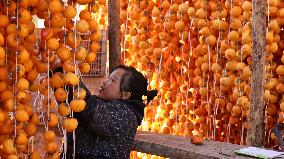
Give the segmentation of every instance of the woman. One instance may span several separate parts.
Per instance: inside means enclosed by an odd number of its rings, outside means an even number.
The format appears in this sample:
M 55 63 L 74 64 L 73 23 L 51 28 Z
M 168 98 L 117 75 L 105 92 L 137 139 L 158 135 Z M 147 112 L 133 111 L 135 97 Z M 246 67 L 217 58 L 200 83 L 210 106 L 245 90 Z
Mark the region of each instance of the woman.
M 78 120 L 79 124 L 75 132 L 75 159 L 105 159 L 109 158 L 114 159 L 128 159 L 130 154 L 130 148 L 135 136 L 137 128 L 140 125 L 143 118 L 145 105 L 142 100 L 143 95 L 147 96 L 148 102 L 154 98 L 157 94 L 157 90 L 151 91 L 147 91 L 147 79 L 139 72 L 135 68 L 122 65 L 120 65 L 113 70 L 108 78 L 103 83 L 97 96 L 91 95 L 90 91 L 88 91 L 84 85 L 80 86 L 87 90 L 87 95 L 85 99 L 87 106 L 83 112 L 78 113 L 74 113 L 74 117 Z M 73 158 L 74 152 L 72 132 L 67 137 L 67 158 Z

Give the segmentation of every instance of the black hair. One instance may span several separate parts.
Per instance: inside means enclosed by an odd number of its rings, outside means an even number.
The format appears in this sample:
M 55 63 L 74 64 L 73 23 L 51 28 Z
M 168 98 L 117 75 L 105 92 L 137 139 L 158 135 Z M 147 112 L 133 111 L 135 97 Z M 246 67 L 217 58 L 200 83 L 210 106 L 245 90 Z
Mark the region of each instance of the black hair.
M 131 93 L 131 95 L 130 99 L 132 99 L 140 101 L 142 100 L 142 95 L 147 96 L 147 101 L 148 103 L 152 100 L 154 99 L 158 92 L 157 90 L 153 90 L 149 91 L 147 89 L 148 83 L 146 78 L 142 73 L 138 71 L 133 67 L 131 66 L 119 65 L 114 68 L 113 68 L 111 72 L 112 72 L 117 69 L 121 69 L 125 71 L 125 72 L 122 76 L 120 86 L 120 91 L 126 91 Z

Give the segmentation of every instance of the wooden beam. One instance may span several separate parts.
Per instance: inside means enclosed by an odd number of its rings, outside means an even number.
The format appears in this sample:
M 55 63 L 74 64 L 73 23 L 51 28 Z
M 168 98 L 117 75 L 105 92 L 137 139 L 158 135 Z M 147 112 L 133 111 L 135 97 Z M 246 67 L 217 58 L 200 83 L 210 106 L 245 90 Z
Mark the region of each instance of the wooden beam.
M 177 159 L 225 159 L 223 158 L 230 159 L 249 159 L 253 157 L 237 155 L 234 151 L 245 147 L 247 146 L 238 145 L 224 142 L 212 141 L 204 141 L 203 145 L 199 146 L 190 143 L 190 138 L 179 136 L 161 134 L 149 132 L 141 131 L 137 131 L 134 141 L 132 145 L 131 150 L 145 153 L 159 156 Z
M 120 56 L 121 58 L 120 51 L 121 49 L 120 44 L 121 46 L 120 39 L 120 0 L 109 0 L 108 3 L 108 31 L 109 49 L 109 70 L 110 70 L 120 63 Z
M 263 88 L 265 77 L 265 62 L 266 40 L 266 0 L 253 0 L 252 17 L 253 44 L 252 55 L 252 68 L 251 87 L 251 91 L 250 100 L 251 104 L 248 119 L 247 144 L 253 146 L 259 147 L 263 146 L 264 140 L 265 122 L 264 124 L 265 118 L 265 104 L 263 98 Z

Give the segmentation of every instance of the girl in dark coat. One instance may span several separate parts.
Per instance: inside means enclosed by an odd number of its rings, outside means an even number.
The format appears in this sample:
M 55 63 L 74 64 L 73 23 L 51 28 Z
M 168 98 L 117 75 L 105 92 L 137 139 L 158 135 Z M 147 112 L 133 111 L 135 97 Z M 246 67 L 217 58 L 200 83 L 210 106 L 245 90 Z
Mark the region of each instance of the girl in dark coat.
M 67 133 L 67 149 L 66 158 L 69 159 L 73 158 L 75 153 L 75 159 L 128 159 L 130 154 L 130 148 L 135 136 L 137 128 L 140 125 L 143 118 L 145 105 L 142 100 L 142 95 L 147 96 L 148 102 L 154 98 L 157 94 L 157 90 L 151 91 L 147 91 L 147 79 L 139 72 L 135 68 L 122 65 L 120 65 L 113 70 L 108 78 L 103 83 L 97 96 L 91 94 L 84 85 L 80 85 L 87 91 L 87 95 L 85 99 L 87 106 L 84 111 L 78 113 L 74 113 L 74 117 L 77 118 L 79 124 L 75 132 L 75 149 L 73 146 L 73 133 Z

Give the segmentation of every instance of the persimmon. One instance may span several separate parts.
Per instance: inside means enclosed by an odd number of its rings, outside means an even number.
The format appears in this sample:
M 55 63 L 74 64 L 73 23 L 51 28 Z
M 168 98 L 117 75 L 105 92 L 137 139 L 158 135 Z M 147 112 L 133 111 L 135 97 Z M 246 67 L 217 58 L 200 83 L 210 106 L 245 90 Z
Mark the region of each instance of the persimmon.
M 279 65 L 276 70 L 276 73 L 279 75 L 284 75 L 284 65 Z
M 51 154 L 56 152 L 57 150 L 57 144 L 53 141 L 46 143 L 45 148 L 45 149 L 48 153 L 52 153 Z
M 26 78 L 26 79 L 30 81 L 34 81 L 38 75 L 38 72 L 35 66 L 34 68 L 33 66 L 32 71 L 31 69 L 28 73 L 27 71 Z
M 0 81 L 0 93 L 6 90 L 7 88 L 7 83 L 4 81 Z
M 245 11 L 251 11 L 252 9 L 252 3 L 249 1 L 244 1 L 244 3 L 242 5 L 242 9 Z
M 9 159 L 19 159 L 17 155 L 10 155 L 6 158 Z
M 82 73 L 89 73 L 91 68 L 90 64 L 85 62 L 84 63 L 80 63 L 79 65 L 79 69 L 81 72 Z
M 58 123 L 59 120 L 57 115 L 53 113 L 50 113 L 49 115 L 48 126 L 51 127 L 55 127 Z
M 39 152 L 35 151 L 34 151 L 30 154 L 29 159 L 42 159 L 42 158 Z
M 58 13 L 56 13 L 51 16 L 51 18 L 50 23 L 53 28 L 53 30 L 57 29 L 59 31 L 61 30 L 61 26 L 62 28 L 66 23 L 66 21 L 63 14 L 60 12 Z
M 91 0 L 76 0 L 77 3 L 81 5 L 85 5 L 91 2 Z
M 175 29 L 178 31 L 183 31 L 185 26 L 184 22 L 182 21 L 177 21 L 175 24 Z
M 8 15 L 13 15 L 14 14 L 17 7 L 17 6 L 16 2 L 12 1 L 9 1 L 10 4 L 7 6 L 7 9 Z
M 45 78 L 41 80 L 39 86 L 38 85 L 38 90 L 39 90 L 41 94 L 46 95 L 48 94 L 48 81 L 49 83 L 48 78 Z
M 29 5 L 32 7 L 36 7 L 38 3 L 38 0 L 29 0 Z
M 96 53 L 94 52 L 89 52 L 86 57 L 86 62 L 90 64 L 94 63 L 96 59 Z
M 95 35 L 99 36 L 97 34 L 98 34 L 98 31 L 100 34 L 100 31 L 98 29 L 98 24 L 96 20 L 94 19 L 90 19 L 87 21 L 89 25 L 89 30 L 93 32 L 94 31 L 95 31 L 96 34 L 92 33 L 92 36 L 94 34 Z M 93 40 L 92 37 L 91 40 Z
M 49 28 L 43 28 L 41 31 L 41 39 L 44 40 L 48 40 L 52 38 L 53 36 L 53 30 Z
M 66 100 L 68 96 L 66 91 L 62 88 L 58 88 L 58 90 L 57 88 L 54 94 L 56 100 L 60 102 L 65 101 Z
M 53 0 L 49 2 L 48 8 L 51 13 L 57 13 L 62 11 L 63 7 L 62 3 L 60 3 L 62 2 L 57 0 Z
M 9 24 L 6 28 L 6 34 L 11 34 L 12 33 L 16 34 L 17 32 L 17 25 L 15 24 Z M 3 38 L 3 40 L 4 40 L 4 39 Z
M 74 21 L 71 19 L 66 19 L 66 29 L 71 30 L 74 28 Z
M 16 47 L 18 44 L 16 37 L 16 34 L 15 33 L 11 33 L 7 35 L 6 39 L 8 46 L 12 47 Z
M 64 16 L 69 19 L 71 19 L 75 17 L 77 13 L 76 8 L 74 6 L 70 5 L 69 5 L 65 7 L 64 12 Z
M 58 113 L 62 116 L 68 116 L 69 115 L 71 111 L 69 107 L 66 103 L 60 103 L 58 106 Z
M 36 35 L 32 33 L 28 35 L 25 37 L 25 40 L 30 43 L 35 43 L 36 41 Z
M 16 86 L 19 91 L 27 90 L 29 87 L 29 82 L 24 78 L 20 78 L 17 83 Z
M 20 145 L 24 145 L 28 143 L 28 137 L 26 133 L 24 132 L 20 132 L 22 133 L 19 133 L 16 139 L 16 144 Z
M 88 31 L 89 29 L 89 25 L 87 21 L 83 19 L 82 19 L 78 21 L 76 25 L 76 30 L 79 32 L 84 33 Z
M 54 73 L 51 79 L 50 83 L 52 87 L 59 88 L 63 87 L 65 83 L 64 82 L 64 78 L 63 80 L 64 77 L 62 73 L 61 72 L 58 72 Z
M 19 3 L 20 7 L 22 8 L 26 8 L 30 5 L 29 0 L 20 0 Z
M 50 131 L 46 131 L 43 136 L 44 140 L 48 142 L 54 141 L 56 136 L 54 132 L 55 131 L 48 130 Z
M 178 8 L 179 12 L 183 14 L 187 13 L 187 12 L 189 8 L 189 6 L 185 3 L 183 3 L 179 5 Z
M 37 62 L 35 66 L 36 66 L 36 71 L 39 73 L 46 73 L 48 70 L 47 64 L 45 62 L 41 61 L 40 61 L 38 62 Z
M 143 16 L 140 18 L 140 25 L 143 27 L 145 27 L 149 25 L 149 21 L 147 17 Z
M 1 124 L 5 122 L 7 122 L 7 121 L 9 117 L 8 113 L 6 111 L 2 110 L 0 110 L 0 122 Z
M 39 117 L 37 113 L 33 113 L 29 121 L 30 124 L 33 124 L 38 125 L 40 121 Z
M 30 98 L 29 94 L 24 91 L 20 91 L 18 92 L 17 92 L 16 96 L 16 100 L 20 103 L 24 104 L 28 102 L 30 99 Z
M 191 18 L 195 17 L 196 13 L 196 11 L 194 7 L 189 7 L 187 11 L 188 16 Z
M 35 124 L 31 123 L 29 123 L 29 124 L 25 126 L 25 132 L 26 132 L 28 136 L 32 136 L 36 134 L 37 129 Z
M 206 13 L 204 9 L 202 8 L 198 9 L 197 9 L 196 13 L 196 17 L 200 18 L 201 19 L 205 19 L 206 17 Z
M 91 12 L 85 9 L 86 10 L 82 10 L 79 15 L 80 19 L 85 19 L 87 21 L 91 19 L 92 17 Z
M 27 24 L 20 24 L 19 27 L 18 34 L 19 36 L 24 38 L 29 35 L 29 28 Z
M 69 51 L 66 47 L 62 46 L 60 46 L 57 50 L 57 55 L 61 62 L 63 62 L 72 57 L 71 56 L 71 55 Z
M 19 18 L 19 22 L 22 24 L 26 24 L 32 20 L 32 17 L 30 13 L 27 9 L 22 9 L 21 11 L 20 9 Z
M 66 60 L 63 64 L 63 69 L 67 72 L 75 72 L 75 67 L 74 63 L 72 59 L 70 59 Z
M 80 80 L 79 79 L 75 74 L 71 72 L 67 72 L 64 76 L 64 80 L 66 84 L 70 85 L 75 86 L 79 83 Z
M 4 38 L 1 32 L 0 35 L 0 45 L 1 47 L 4 43 Z
M 16 113 L 16 120 L 19 122 L 27 122 L 29 120 L 29 116 L 27 112 L 24 110 L 17 110 Z
M 100 49 L 100 46 L 98 42 L 92 41 L 92 42 L 89 49 L 91 50 L 89 51 L 96 52 Z
M 77 99 L 84 99 L 85 98 L 87 94 L 85 89 L 83 88 L 76 88 L 73 93 L 74 97 Z
M 7 154 L 11 155 L 16 154 L 16 149 L 14 145 L 14 141 L 11 139 L 6 139 L 2 142 L 3 150 L 6 154 Z
M 239 6 L 233 6 L 230 12 L 230 15 L 235 18 L 241 17 L 240 16 L 242 13 L 242 8 Z
M 13 99 L 14 97 L 14 93 L 10 90 L 6 89 L 8 90 L 3 91 L 1 95 L 1 101 L 4 102 L 8 101 L 9 99 Z
M 26 49 L 22 49 L 18 54 L 17 56 L 18 62 L 19 64 L 23 64 L 27 62 L 29 59 L 29 54 L 27 50 Z
M 47 44 L 47 48 L 53 51 L 57 50 L 58 46 L 59 48 L 59 43 L 57 39 L 53 38 L 52 38 L 48 40 L 46 46 Z
M 154 7 L 152 11 L 152 16 L 155 17 L 159 17 L 160 15 L 160 10 L 158 8 Z
M 9 19 L 7 15 L 0 15 L 0 28 L 5 28 L 9 23 Z
M 0 76 L 0 80 L 4 80 L 2 81 L 7 80 L 8 76 L 8 72 L 7 68 L 3 67 L 0 67 L 0 72 L 1 72 Z
M 77 53 L 76 54 L 76 60 L 83 61 L 84 61 L 87 55 L 87 52 L 85 48 L 81 47 Z
M 3 109 L 6 111 L 10 111 L 11 112 L 15 110 L 15 103 L 14 99 L 9 99 L 6 101 L 5 102 L 3 106 Z
M 165 134 L 170 134 L 171 131 L 169 127 L 165 126 L 163 126 L 160 131 L 160 133 Z
M 64 119 L 63 124 L 63 128 L 68 132 L 72 132 L 77 128 L 78 124 L 78 123 L 77 119 L 73 118 L 66 118 L 68 119 Z
M 68 45 L 73 48 L 76 48 L 80 46 L 81 38 L 81 36 L 80 35 L 76 35 L 75 37 L 75 33 L 71 32 L 69 34 L 68 32 L 67 41 L 67 45 Z M 75 39 L 76 37 L 76 41 Z
M 80 112 L 84 110 L 86 106 L 86 102 L 84 100 L 80 99 L 75 99 L 71 101 L 70 104 L 70 108 L 75 112 Z

